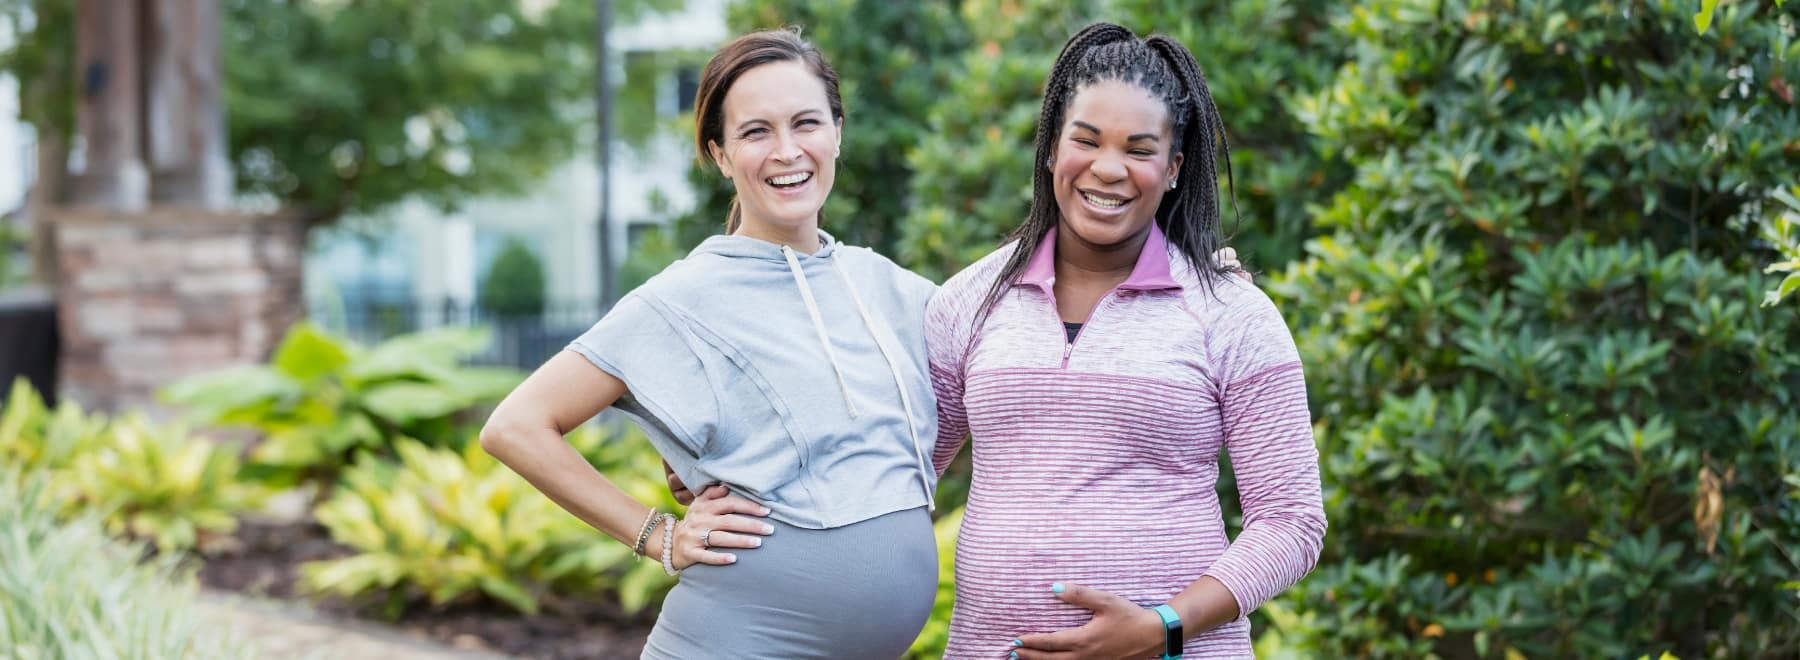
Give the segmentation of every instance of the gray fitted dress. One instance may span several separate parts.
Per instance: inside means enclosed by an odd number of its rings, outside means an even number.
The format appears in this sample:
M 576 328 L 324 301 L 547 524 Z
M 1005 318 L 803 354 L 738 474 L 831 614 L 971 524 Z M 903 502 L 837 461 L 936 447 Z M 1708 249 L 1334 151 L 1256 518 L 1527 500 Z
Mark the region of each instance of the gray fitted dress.
M 925 307 L 936 286 L 866 249 L 839 246 L 821 231 L 821 250 L 806 256 L 772 243 L 740 236 L 715 236 L 621 300 L 602 320 L 568 347 L 626 384 L 628 393 L 613 405 L 634 419 L 683 481 L 696 488 L 718 482 L 772 510 L 767 520 L 777 529 L 756 549 L 729 550 L 739 558 L 732 566 L 689 566 L 667 599 L 644 652 L 645 658 L 894 658 L 903 654 L 928 618 L 936 593 L 938 565 L 929 511 L 936 477 L 930 458 L 937 426 L 923 333 Z
M 729 566 L 694 565 L 683 572 L 679 583 L 670 594 L 642 655 L 648 659 L 729 658 L 815 658 L 891 660 L 905 653 L 930 615 L 937 581 L 919 579 L 939 570 L 929 514 L 920 507 L 829 530 L 811 530 L 773 522 L 777 529 L 758 549 L 737 551 L 738 562 Z

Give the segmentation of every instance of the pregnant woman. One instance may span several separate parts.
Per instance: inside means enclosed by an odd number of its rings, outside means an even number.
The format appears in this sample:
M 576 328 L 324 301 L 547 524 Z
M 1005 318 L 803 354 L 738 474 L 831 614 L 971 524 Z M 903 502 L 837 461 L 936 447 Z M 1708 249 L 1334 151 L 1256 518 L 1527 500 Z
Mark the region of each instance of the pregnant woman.
M 619 302 L 595 326 L 535 372 L 499 405 L 481 435 L 482 446 L 580 519 L 681 575 L 646 643 L 645 658 L 896 658 L 912 643 L 929 614 L 936 591 L 937 557 L 928 509 L 935 483 L 929 457 L 936 421 L 923 336 L 924 313 L 934 285 L 866 249 L 841 245 L 819 229 L 820 213 L 834 182 L 844 116 L 836 76 L 817 49 L 788 30 L 750 33 L 723 46 L 704 69 L 696 103 L 697 148 L 737 189 L 726 235 L 714 236 Z M 649 509 L 623 493 L 576 454 L 561 436 L 610 405 L 632 415 L 682 482 L 721 485 L 703 489 L 683 520 Z

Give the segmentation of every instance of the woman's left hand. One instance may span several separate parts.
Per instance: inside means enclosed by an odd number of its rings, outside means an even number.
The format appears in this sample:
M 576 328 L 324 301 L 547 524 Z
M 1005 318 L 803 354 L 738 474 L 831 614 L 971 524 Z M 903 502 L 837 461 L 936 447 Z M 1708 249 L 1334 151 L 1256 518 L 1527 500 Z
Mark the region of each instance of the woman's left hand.
M 737 562 L 737 554 L 718 550 L 751 549 L 761 547 L 762 537 L 773 533 L 772 526 L 755 518 L 769 515 L 769 508 L 741 496 L 733 495 L 724 485 L 715 485 L 703 490 L 688 509 L 688 517 L 680 522 L 671 535 L 675 544 L 671 552 L 671 563 L 674 569 L 680 570 L 697 563 L 727 565 Z
M 1161 618 L 1152 611 L 1114 594 L 1073 584 L 1062 584 L 1063 589 L 1058 595 L 1064 602 L 1093 611 L 1093 618 L 1083 626 L 1057 632 L 1022 636 L 1013 652 L 1022 660 L 1055 660 L 1128 658 L 1135 659 L 1161 655 L 1164 650 L 1166 634 Z

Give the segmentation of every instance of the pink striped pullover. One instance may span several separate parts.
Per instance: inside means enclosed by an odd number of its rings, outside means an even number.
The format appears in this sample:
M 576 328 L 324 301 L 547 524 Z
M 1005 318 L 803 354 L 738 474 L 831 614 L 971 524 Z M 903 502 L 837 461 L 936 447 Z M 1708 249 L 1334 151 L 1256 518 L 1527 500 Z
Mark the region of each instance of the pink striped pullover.
M 928 306 L 927 331 L 931 373 L 939 407 L 939 432 L 933 460 L 940 475 L 972 433 L 974 477 L 955 559 L 957 591 L 946 658 L 1006 658 L 1013 638 L 1075 627 L 1090 620 L 1090 612 L 1061 602 L 1049 591 L 1052 582 L 1068 582 L 1106 590 L 1148 607 L 1166 601 L 1205 574 L 1228 586 L 1245 615 L 1304 576 L 1317 561 L 1326 527 L 1315 446 L 1299 356 L 1287 327 L 1266 294 L 1235 277 L 1214 282 L 1214 297 L 1154 227 L 1130 278 L 1102 298 L 1075 339 L 1068 342 L 1052 296 L 1054 229 L 979 330 L 973 326 L 983 295 L 1016 243 L 1003 247 L 947 281 Z M 1244 617 L 1187 641 L 1190 658 L 1252 657 L 1249 622 Z M 1245 521 L 1236 540 L 1227 539 L 1217 490 L 1221 449 L 1230 453 Z

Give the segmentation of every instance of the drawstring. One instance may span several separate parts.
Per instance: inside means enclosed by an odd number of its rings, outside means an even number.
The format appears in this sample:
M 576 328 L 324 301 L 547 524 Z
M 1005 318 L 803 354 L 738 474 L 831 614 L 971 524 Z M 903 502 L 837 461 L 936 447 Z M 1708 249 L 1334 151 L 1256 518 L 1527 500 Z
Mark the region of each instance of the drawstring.
M 876 328 L 847 275 L 837 268 L 834 258 L 831 262 L 831 268 L 840 278 L 861 318 L 887 364 L 901 398 L 902 405 L 907 418 L 907 428 L 915 450 L 915 456 L 919 461 L 921 481 L 925 491 L 928 504 L 928 511 L 935 512 L 935 499 L 928 475 L 935 474 L 934 468 L 926 462 L 926 452 L 920 444 L 913 412 L 913 408 L 908 391 L 899 374 L 898 364 L 876 332 Z
M 781 250 L 789 265 L 819 339 L 824 348 L 843 397 L 848 415 L 852 419 L 858 418 L 859 414 L 851 398 L 851 394 L 827 334 L 817 305 L 800 265 L 791 248 L 783 244 Z
M 876 331 L 876 327 L 847 275 L 837 268 L 835 258 L 828 261 L 830 268 L 841 280 L 854 306 L 887 365 L 900 395 L 907 422 L 907 429 L 913 445 L 920 470 L 921 482 L 925 492 L 929 511 L 935 511 L 935 500 L 928 475 L 935 474 L 935 470 L 926 461 L 926 453 L 920 444 L 910 396 L 900 376 L 898 364 Z M 784 245 L 781 249 L 801 294 L 817 335 L 824 349 L 843 396 L 849 417 L 854 420 L 859 416 L 840 366 L 836 358 L 815 299 L 801 267 L 792 249 Z

